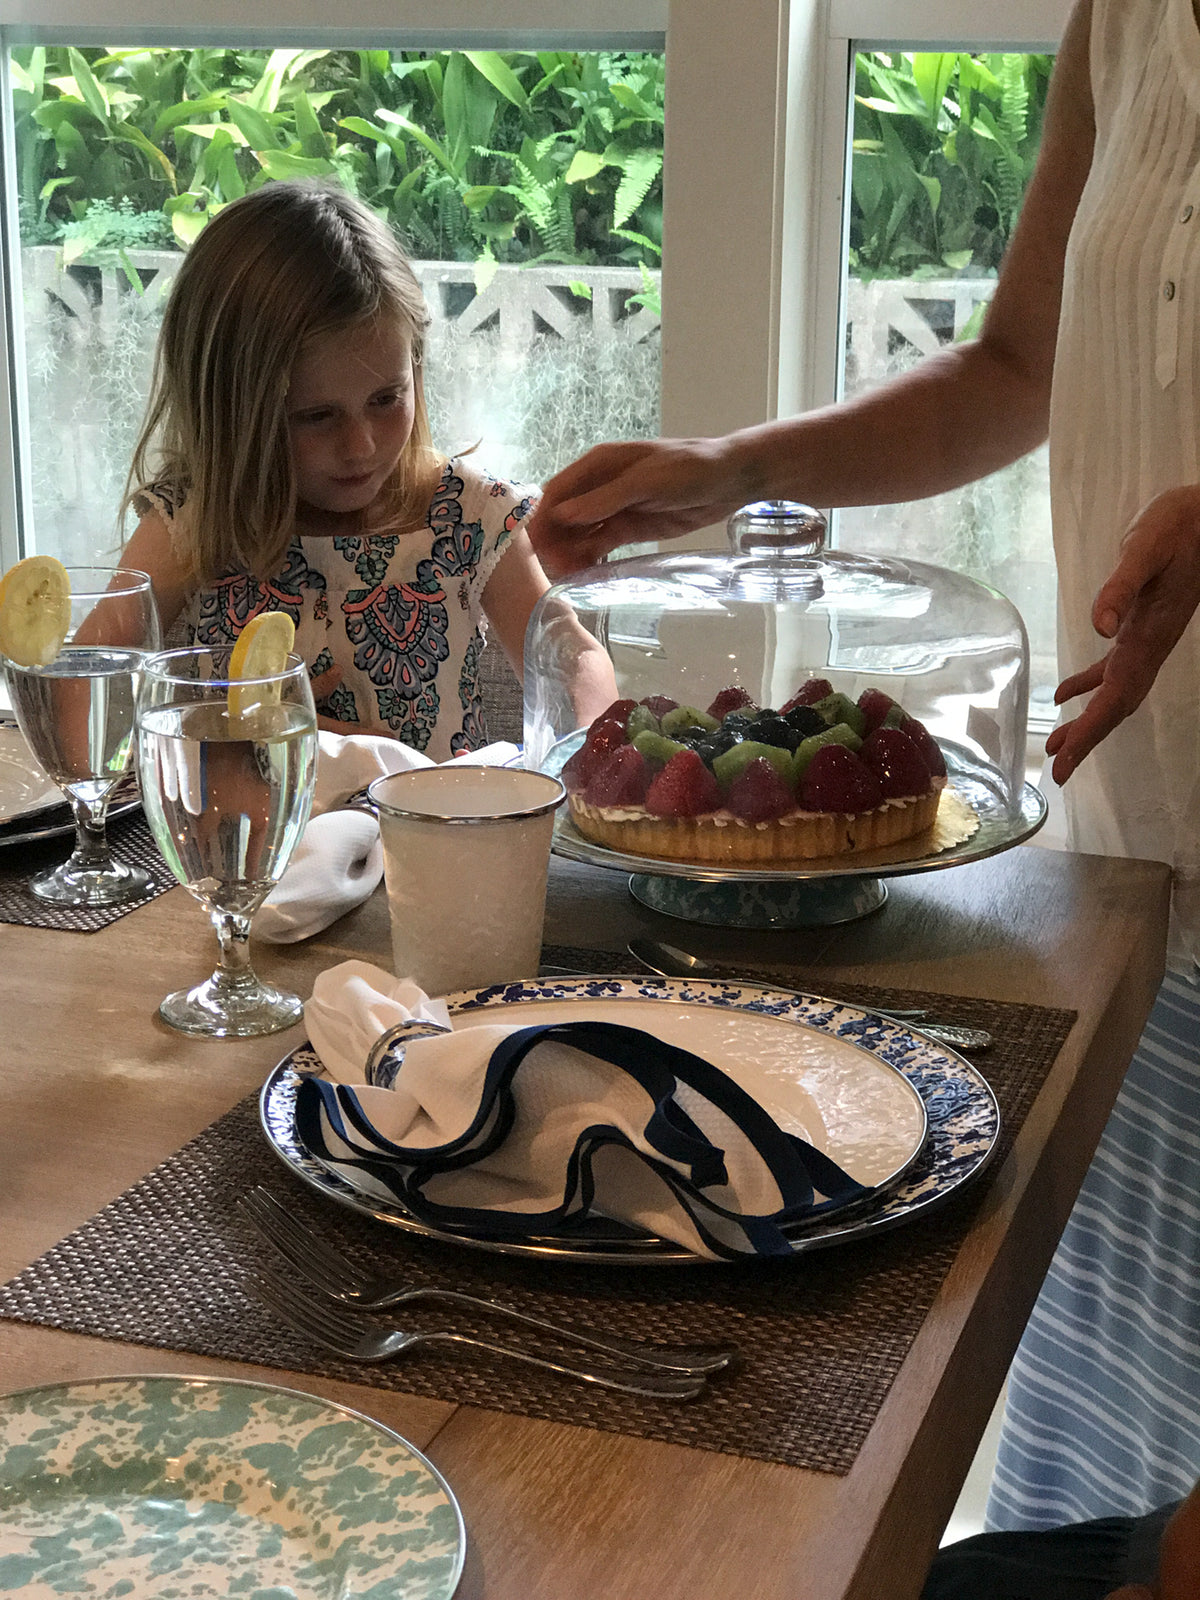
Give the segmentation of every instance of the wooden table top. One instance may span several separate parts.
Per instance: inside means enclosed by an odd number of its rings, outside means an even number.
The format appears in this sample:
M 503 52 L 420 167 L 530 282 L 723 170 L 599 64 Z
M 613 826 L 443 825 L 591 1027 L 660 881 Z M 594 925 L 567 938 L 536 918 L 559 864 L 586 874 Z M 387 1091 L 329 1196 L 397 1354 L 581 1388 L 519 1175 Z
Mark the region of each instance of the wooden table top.
M 1162 976 L 1169 872 L 1158 863 L 1106 860 L 1025 846 L 968 867 L 891 880 L 888 907 L 862 922 L 819 931 L 743 933 L 678 924 L 632 902 L 621 874 L 555 860 L 547 908 L 547 941 L 615 949 L 640 932 L 724 959 L 795 964 L 812 990 L 827 982 L 861 982 L 1074 1008 L 1079 1019 L 984 1204 L 850 1474 L 839 1477 L 284 1373 L 0 1322 L 0 1389 L 117 1372 L 195 1372 L 274 1379 L 346 1402 L 398 1429 L 443 1469 L 461 1502 L 470 1540 L 461 1600 L 568 1600 L 600 1590 L 621 1600 L 913 1600 L 997 1395 L 1028 1311 Z M 164 1028 L 154 1011 L 161 996 L 211 971 L 216 951 L 205 916 L 178 889 L 91 936 L 1 926 L 0 1279 L 13 1275 L 249 1092 L 300 1038 L 302 1029 L 238 1044 L 187 1040 Z M 386 907 L 380 894 L 319 939 L 294 948 L 255 948 L 261 973 L 306 995 L 318 970 L 355 955 L 387 965 Z

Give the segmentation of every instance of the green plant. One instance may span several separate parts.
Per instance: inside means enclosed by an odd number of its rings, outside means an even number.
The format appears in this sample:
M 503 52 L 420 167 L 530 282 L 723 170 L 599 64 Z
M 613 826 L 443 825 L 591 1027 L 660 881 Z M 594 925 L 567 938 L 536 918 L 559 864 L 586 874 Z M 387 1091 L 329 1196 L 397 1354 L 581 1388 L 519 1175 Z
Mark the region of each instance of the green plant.
M 642 263 L 661 249 L 661 177 L 664 93 L 661 56 L 620 52 L 412 52 L 308 50 L 140 49 L 102 51 L 37 46 L 13 52 L 12 75 L 23 238 L 94 252 L 121 246 L 112 224 L 114 197 L 127 199 L 130 214 L 158 216 L 185 247 L 219 207 L 268 180 L 298 176 L 335 176 L 391 220 L 417 257 L 475 260 L 483 277 L 499 262 Z
M 1052 58 L 1044 55 L 861 52 L 857 58 L 850 236 L 850 269 L 862 278 L 945 275 L 946 271 L 995 272 L 1010 237 L 1036 157 Z

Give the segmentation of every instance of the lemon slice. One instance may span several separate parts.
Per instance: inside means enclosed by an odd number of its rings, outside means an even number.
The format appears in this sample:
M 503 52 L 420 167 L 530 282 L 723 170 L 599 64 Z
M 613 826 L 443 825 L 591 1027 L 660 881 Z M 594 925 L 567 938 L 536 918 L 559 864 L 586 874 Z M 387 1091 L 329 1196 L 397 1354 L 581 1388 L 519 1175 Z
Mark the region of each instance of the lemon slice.
M 262 612 L 250 620 L 236 641 L 229 664 L 229 680 L 252 680 L 282 673 L 286 668 L 295 637 L 294 623 L 284 612 Z M 232 681 L 227 695 L 230 717 L 242 717 L 261 707 L 280 703 L 281 687 L 280 683 L 250 683 L 243 687 Z
M 25 667 L 45 667 L 55 660 L 69 630 L 71 615 L 70 581 L 65 566 L 49 555 L 35 555 L 17 562 L 0 581 L 0 652 L 16 664 Z

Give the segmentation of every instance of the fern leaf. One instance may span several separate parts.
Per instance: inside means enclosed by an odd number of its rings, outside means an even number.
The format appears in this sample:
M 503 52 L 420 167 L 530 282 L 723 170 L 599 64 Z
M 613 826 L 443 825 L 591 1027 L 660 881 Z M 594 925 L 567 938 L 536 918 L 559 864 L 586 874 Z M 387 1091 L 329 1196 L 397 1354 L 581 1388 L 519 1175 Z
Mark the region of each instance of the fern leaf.
M 622 175 L 614 200 L 613 227 L 622 227 L 628 222 L 646 197 L 662 166 L 662 154 L 658 150 L 640 149 L 630 152 L 622 164 Z

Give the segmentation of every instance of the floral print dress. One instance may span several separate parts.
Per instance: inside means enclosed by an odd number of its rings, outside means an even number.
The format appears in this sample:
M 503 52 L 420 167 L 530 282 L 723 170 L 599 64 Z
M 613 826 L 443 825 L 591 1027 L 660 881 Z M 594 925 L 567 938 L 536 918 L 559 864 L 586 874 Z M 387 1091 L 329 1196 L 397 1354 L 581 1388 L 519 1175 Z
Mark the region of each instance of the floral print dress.
M 232 644 L 251 617 L 268 610 L 286 611 L 296 625 L 296 648 L 314 677 L 338 664 L 343 680 L 317 710 L 345 725 L 345 732 L 387 733 L 440 761 L 488 742 L 481 701 L 479 663 L 484 641 L 483 592 L 504 552 L 536 505 L 537 489 L 497 479 L 459 458 L 447 463 L 420 532 L 339 537 L 295 536 L 280 567 L 265 580 L 232 570 L 192 597 L 183 617 L 187 641 L 218 647 Z M 139 491 L 137 510 L 155 509 L 171 527 L 183 498 L 172 486 L 159 483 Z

